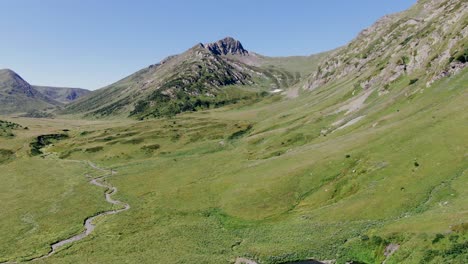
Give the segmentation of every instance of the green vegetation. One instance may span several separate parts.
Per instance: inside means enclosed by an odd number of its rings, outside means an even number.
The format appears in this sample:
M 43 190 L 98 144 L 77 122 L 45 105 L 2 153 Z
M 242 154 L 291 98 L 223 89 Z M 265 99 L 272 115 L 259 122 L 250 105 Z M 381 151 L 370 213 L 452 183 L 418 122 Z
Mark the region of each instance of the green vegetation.
M 16 123 L 2 120 L 0 120 L 0 137 L 9 138 L 10 138 L 15 136 L 13 132 L 13 130 L 16 130 L 22 128 L 22 126 Z
M 14 158 L 15 153 L 11 150 L 5 149 L 0 149 L 0 164 L 6 163 L 8 161 Z
M 24 156 L 2 164 L 32 164 L 39 169 L 51 162 L 63 164 L 57 171 L 57 184 L 67 180 L 58 177 L 60 171 L 76 166 L 73 171 L 65 174 L 83 183 L 90 200 L 88 215 L 99 212 L 95 204 L 103 202 L 100 191 L 86 184 L 84 174 L 87 167 L 67 160 L 92 160 L 102 166 L 115 168 L 119 173 L 108 179 L 120 189 L 116 198 L 131 203 L 132 209 L 101 221 L 92 236 L 61 250 L 43 263 L 97 262 L 136 261 L 147 263 L 157 260 L 163 262 L 227 263 L 239 256 L 249 257 L 263 263 L 279 263 L 312 257 L 318 259 L 337 259 L 339 264 L 351 260 L 367 263 L 383 262 L 385 247 L 391 243 L 401 245 L 386 263 L 463 263 L 467 256 L 465 248 L 468 237 L 466 207 L 468 194 L 462 183 L 467 180 L 466 161 L 463 148 L 466 114 L 462 111 L 468 95 L 463 87 L 468 75 L 466 70 L 455 77 L 446 79 L 413 96 L 404 96 L 407 92 L 423 87 L 424 81 L 408 86 L 409 78 L 391 84 L 385 97 L 377 96 L 367 101 L 366 106 L 348 118 L 366 115 L 359 123 L 334 131 L 334 123 L 345 117 L 343 113 L 324 115 L 324 110 L 332 114 L 339 106 L 335 103 L 348 93 L 348 89 L 323 87 L 293 100 L 277 100 L 271 96 L 254 104 L 231 106 L 177 115 L 171 118 L 137 122 L 128 120 L 121 124 L 105 122 L 80 125 L 68 132 L 69 136 L 47 147 L 47 152 L 57 153 L 58 161 L 49 155 L 43 159 Z M 46 245 L 67 234 L 76 233 L 83 218 L 78 216 L 82 204 L 71 198 L 64 198 L 68 207 L 59 207 L 57 213 L 75 213 L 69 217 L 55 218 L 56 227 L 35 240 L 25 235 L 18 240 L 22 247 L 2 247 L 4 260 L 22 259 L 47 253 Z M 64 130 L 55 120 L 42 120 L 51 133 Z M 39 227 L 30 234 L 43 232 L 43 219 L 34 217 Z M 32 133 L 39 129 L 25 123 L 31 129 L 20 133 Z M 382 107 L 387 98 L 395 98 L 391 104 Z M 355 89 L 354 82 L 348 82 L 349 90 Z M 329 131 L 325 137 L 320 134 L 325 128 Z M 18 143 L 28 138 L 18 137 Z M 14 148 L 1 145 L 4 150 Z M 21 233 L 13 230 L 11 236 Z
M 185 112 L 202 110 L 221 107 L 230 104 L 241 103 L 252 103 L 268 95 L 268 93 L 256 93 L 248 91 L 243 91 L 239 89 L 232 88 L 226 90 L 215 97 L 200 96 L 192 97 L 180 93 L 174 98 L 163 94 L 158 90 L 152 93 L 149 97 L 139 101 L 135 105 L 134 109 L 130 113 L 130 117 L 137 117 L 141 120 L 151 117 L 172 117 L 180 113 Z
M 102 189 L 88 183 L 93 179 L 103 176 L 103 172 L 91 167 L 89 161 L 116 172 L 103 180 L 118 188 L 115 198 L 132 206 L 129 210 L 97 219 L 97 227 L 89 236 L 59 250 L 39 263 L 234 263 L 237 257 L 251 258 L 261 264 L 279 264 L 307 259 L 334 260 L 338 263 L 434 264 L 443 263 L 464 264 L 468 262 L 468 137 L 468 68 L 464 67 L 466 38 L 459 37 L 461 23 L 452 23 L 446 33 L 453 41 L 428 40 L 439 27 L 441 17 L 435 17 L 428 23 L 418 17 L 431 11 L 430 5 L 420 8 L 429 1 L 419 1 L 411 10 L 387 18 L 338 51 L 310 57 L 262 58 L 250 66 L 234 56 L 215 56 L 199 45 L 184 53 L 142 70 L 66 108 L 65 113 L 75 115 L 48 119 L 16 118 L 17 124 L 3 121 L 2 126 L 14 131 L 15 136 L 0 137 L 0 212 L 0 261 L 23 261 L 48 254 L 51 244 L 83 231 L 83 220 L 113 207 L 104 200 Z M 295 96 L 270 95 L 269 91 L 278 88 L 292 88 L 286 92 Z M 421 47 L 428 43 L 437 43 L 424 52 L 415 49 L 414 40 Z M 465 7 L 455 1 L 443 13 Z M 89 118 L 104 117 L 112 120 L 77 119 L 77 112 Z M 309 91 L 300 91 L 301 87 L 310 87 Z M 440 59 L 438 54 L 446 54 L 445 59 Z
M 37 137 L 35 141 L 30 143 L 30 152 L 32 156 L 36 156 L 39 155 L 44 154 L 41 149 L 53 143 L 63 139 L 68 138 L 68 134 L 48 134 L 46 135 L 41 135 Z

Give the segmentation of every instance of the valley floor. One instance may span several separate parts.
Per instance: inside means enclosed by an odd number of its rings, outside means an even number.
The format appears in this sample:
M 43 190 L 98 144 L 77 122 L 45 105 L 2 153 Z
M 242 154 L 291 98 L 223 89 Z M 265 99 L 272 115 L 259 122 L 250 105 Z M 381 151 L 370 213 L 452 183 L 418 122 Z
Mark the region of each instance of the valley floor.
M 367 91 L 354 92 L 352 82 L 342 83 L 339 90 L 329 86 L 291 100 L 272 96 L 258 103 L 232 106 L 206 111 L 182 114 L 172 118 L 137 122 L 132 120 L 94 121 L 63 119 L 2 118 L 23 126 L 12 131 L 14 137 L 0 137 L 0 261 L 24 261 L 46 254 L 53 243 L 82 232 L 84 218 L 119 207 L 105 202 L 101 187 L 90 185 L 86 176 L 99 177 L 100 173 L 80 161 L 91 160 L 100 166 L 120 172 L 105 180 L 120 190 L 112 197 L 131 205 L 130 210 L 96 219 L 96 229 L 86 238 L 59 249 L 55 255 L 36 261 L 43 263 L 233 263 L 239 256 L 262 263 L 280 263 L 311 258 L 320 260 L 333 259 L 340 263 L 352 260 L 369 263 L 468 263 L 468 89 L 468 74 L 466 70 L 459 75 L 440 81 L 431 87 L 408 86 L 405 78 L 391 87 L 389 93 L 379 96 L 378 91 L 369 91 L 358 107 L 348 108 Z M 38 135 L 65 133 L 68 138 L 53 142 L 46 149 L 51 155 L 30 156 L 30 144 Z M 390 248 L 398 248 L 389 256 Z

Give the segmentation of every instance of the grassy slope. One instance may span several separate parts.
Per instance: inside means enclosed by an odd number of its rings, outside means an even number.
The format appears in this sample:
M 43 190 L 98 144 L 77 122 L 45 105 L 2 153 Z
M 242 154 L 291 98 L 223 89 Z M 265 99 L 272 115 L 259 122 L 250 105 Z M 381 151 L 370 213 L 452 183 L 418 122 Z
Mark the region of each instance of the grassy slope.
M 468 179 L 466 152 L 467 146 L 467 91 L 468 73 L 466 69 L 462 74 L 441 81 L 430 88 L 409 84 L 406 76 L 394 83 L 383 96 L 371 95 L 361 109 L 347 115 L 335 112 L 343 100 L 361 96 L 350 92 L 354 89 L 351 81 L 332 87 L 323 87 L 294 100 L 282 100 L 272 97 L 254 105 L 234 106 L 202 112 L 184 114 L 175 118 L 116 125 L 107 129 L 105 124 L 72 127 L 72 139 L 59 142 L 51 149 L 67 159 L 92 160 L 120 171 L 109 180 L 119 188 L 118 199 L 132 204 L 132 210 L 106 219 L 93 235 L 48 259 L 43 263 L 107 263 L 126 261 L 136 263 L 226 263 L 238 256 L 247 256 L 269 263 L 312 257 L 320 259 L 357 260 L 367 263 L 380 263 L 384 258 L 384 247 L 391 242 L 400 244 L 401 248 L 386 263 L 466 263 L 467 253 L 463 246 L 468 237 L 466 224 L 468 220 L 466 183 Z M 76 214 L 60 218 L 60 232 L 78 229 L 82 216 Z M 6 256 L 24 256 L 35 250 L 47 251 L 42 239 L 41 243 L 8 250 Z M 86 185 L 90 201 L 90 212 L 101 204 L 98 190 Z M 360 116 L 366 116 L 355 124 L 333 132 L 337 120 L 351 120 Z M 47 165 L 46 160 L 24 159 L 26 163 Z M 62 233 L 53 232 L 49 237 L 49 243 Z M 77 207 L 82 205 L 67 199 L 68 203 Z M 21 194 L 32 199 L 34 192 Z M 91 150 L 99 146 L 104 148 L 96 153 Z M 80 174 L 77 167 L 72 175 Z M 441 233 L 442 239 L 434 239 Z
M 261 56 L 261 67 L 270 67 L 286 69 L 288 71 L 292 73 L 298 73 L 302 76 L 309 75 L 317 69 L 318 65 L 321 61 L 324 58 L 333 51 L 327 51 L 329 52 L 324 52 L 308 56 L 300 56 L 278 57 L 267 57 Z

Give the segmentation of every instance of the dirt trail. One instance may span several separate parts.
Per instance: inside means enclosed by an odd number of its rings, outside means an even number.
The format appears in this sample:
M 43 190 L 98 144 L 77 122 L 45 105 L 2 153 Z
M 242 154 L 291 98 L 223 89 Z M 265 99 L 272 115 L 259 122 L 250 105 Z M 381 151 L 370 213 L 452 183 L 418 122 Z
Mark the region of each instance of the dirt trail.
M 112 197 L 118 190 L 117 188 L 103 181 L 108 177 L 116 174 L 116 171 L 101 168 L 92 162 L 88 162 L 89 166 L 96 170 L 108 172 L 103 176 L 90 180 L 90 184 L 100 187 L 105 189 L 105 198 L 107 202 L 113 205 L 116 205 L 121 207 L 120 209 L 110 210 L 102 212 L 94 216 L 91 216 L 85 219 L 84 225 L 85 229 L 83 232 L 66 239 L 59 241 L 55 243 L 50 246 L 50 251 L 46 254 L 42 256 L 31 259 L 28 261 L 35 261 L 44 259 L 49 257 L 56 253 L 58 249 L 64 246 L 83 239 L 93 232 L 97 225 L 93 223 L 96 218 L 109 215 L 117 214 L 130 209 L 130 205 L 121 201 L 113 199 Z M 2 262 L 11 264 L 16 262 Z

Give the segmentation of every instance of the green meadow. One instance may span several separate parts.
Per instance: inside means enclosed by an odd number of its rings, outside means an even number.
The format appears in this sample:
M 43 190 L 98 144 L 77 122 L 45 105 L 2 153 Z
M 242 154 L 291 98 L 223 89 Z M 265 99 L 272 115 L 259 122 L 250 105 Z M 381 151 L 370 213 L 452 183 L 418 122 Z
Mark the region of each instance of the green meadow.
M 114 197 L 131 205 L 131 210 L 98 219 L 96 231 L 84 239 L 60 249 L 56 254 L 36 263 L 234 263 L 237 257 L 245 257 L 262 263 L 280 263 L 311 258 L 321 260 L 336 259 L 338 264 L 353 260 L 360 263 L 383 263 L 388 244 L 398 244 L 399 248 L 385 263 L 467 263 L 468 259 L 468 89 L 468 73 L 466 68 L 461 74 L 441 80 L 429 88 L 419 83 L 410 85 L 407 77 L 401 78 L 388 87 L 388 93 L 380 96 L 376 90 L 354 111 L 347 113 L 348 103 L 366 92 L 355 93 L 352 79 L 323 87 L 293 99 L 272 95 L 257 101 L 242 101 L 237 104 L 209 110 L 183 113 L 171 118 L 140 121 L 127 119 L 107 121 L 79 120 L 70 116 L 65 119 L 37 119 L 1 117 L 22 126 L 9 129 L 8 135 L 0 137 L 0 213 L 0 261 L 23 261 L 46 254 L 50 244 L 83 231 L 83 219 L 113 207 L 104 201 L 103 190 L 88 183 L 90 177 L 100 174 L 86 164 L 86 160 L 119 172 L 106 180 L 120 190 Z M 31 144 L 38 135 L 65 133 L 69 137 L 52 142 L 44 149 L 44 155 L 31 156 Z

